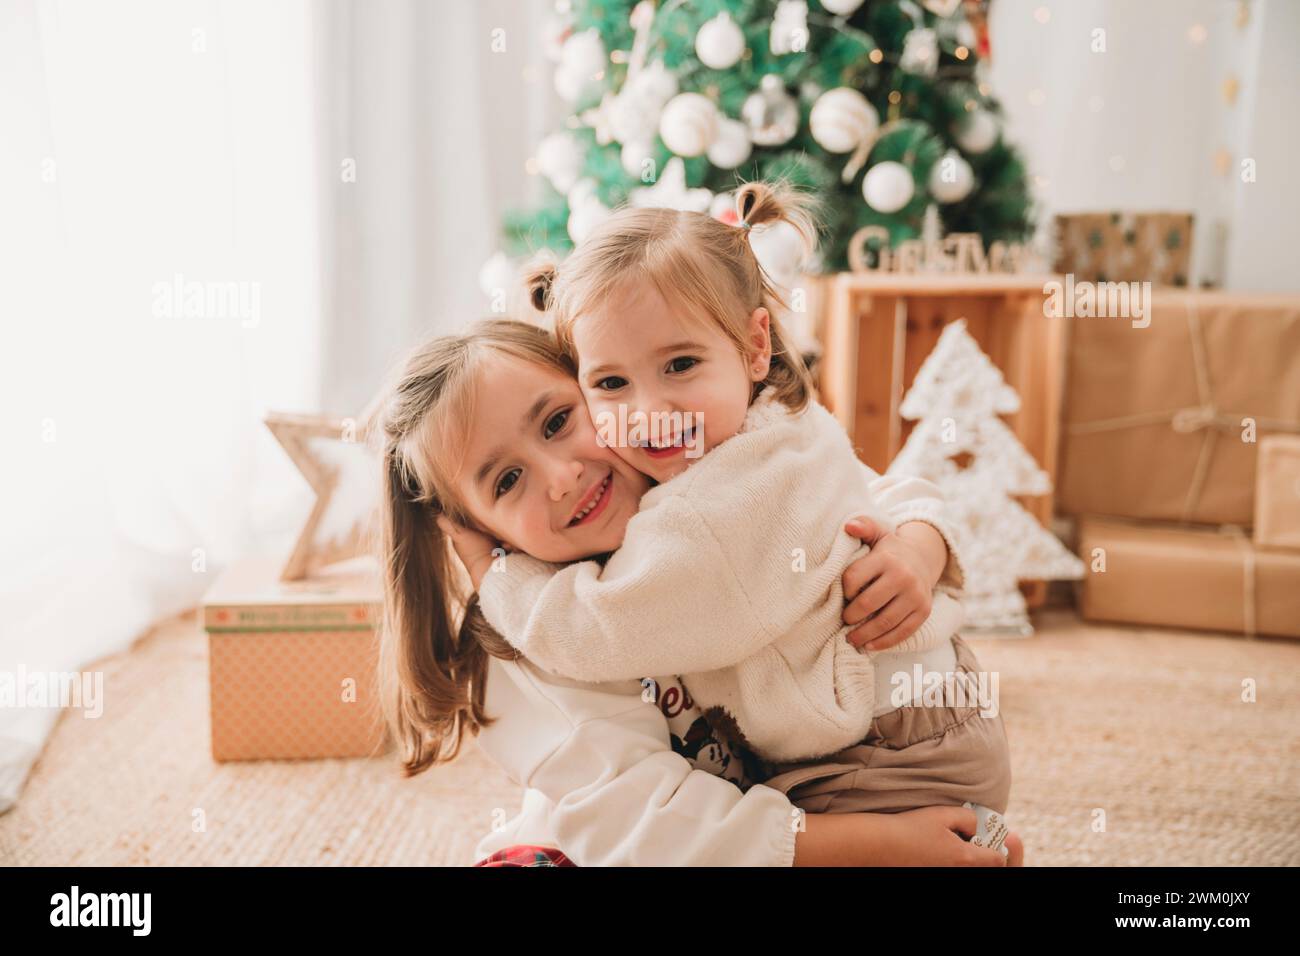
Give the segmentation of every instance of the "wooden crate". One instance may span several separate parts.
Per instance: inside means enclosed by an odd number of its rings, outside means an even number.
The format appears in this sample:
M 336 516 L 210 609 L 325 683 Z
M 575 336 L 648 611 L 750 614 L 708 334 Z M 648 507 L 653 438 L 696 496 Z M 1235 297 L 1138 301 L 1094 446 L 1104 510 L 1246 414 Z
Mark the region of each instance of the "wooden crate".
M 821 306 L 819 329 L 826 351 L 819 364 L 820 399 L 843 424 L 864 462 L 882 474 L 902 446 L 914 425 L 898 414 L 902 398 L 947 323 L 965 317 L 970 332 L 1022 398 L 1022 410 L 1004 420 L 1055 483 L 1064 369 L 1064 323 L 1043 317 L 1043 287 L 1053 276 L 996 274 L 951 276 L 842 273 L 813 280 L 818 295 L 809 297 Z M 1022 504 L 1047 527 L 1054 511 L 1052 495 L 1020 499 Z M 1046 582 L 1032 582 L 1024 587 L 1030 606 L 1040 606 L 1047 596 Z

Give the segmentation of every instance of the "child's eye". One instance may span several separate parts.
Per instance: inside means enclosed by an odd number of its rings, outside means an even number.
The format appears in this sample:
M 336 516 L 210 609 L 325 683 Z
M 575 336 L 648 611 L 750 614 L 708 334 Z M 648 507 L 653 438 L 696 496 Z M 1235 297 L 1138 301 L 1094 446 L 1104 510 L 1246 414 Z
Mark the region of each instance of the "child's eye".
M 599 390 L 612 391 L 624 387 L 627 383 L 626 379 L 616 376 L 610 376 L 600 380 L 595 383 L 594 387 Z
M 502 474 L 498 480 L 494 490 L 495 496 L 497 499 L 509 491 L 517 483 L 520 473 L 520 469 L 516 468 L 512 468 Z
M 681 356 L 670 360 L 667 367 L 667 371 L 671 373 L 681 373 L 689 370 L 698 364 L 698 359 L 688 356 Z
M 562 429 L 567 422 L 570 412 L 569 408 L 557 412 L 548 419 L 543 429 L 544 437 L 548 439 L 552 437 Z

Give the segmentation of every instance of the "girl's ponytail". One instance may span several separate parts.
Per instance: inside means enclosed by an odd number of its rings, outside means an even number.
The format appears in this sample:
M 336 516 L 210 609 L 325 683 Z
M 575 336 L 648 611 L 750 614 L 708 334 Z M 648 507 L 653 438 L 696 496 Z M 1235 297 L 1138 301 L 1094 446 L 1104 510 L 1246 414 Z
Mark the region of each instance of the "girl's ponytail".
M 384 454 L 385 481 L 381 525 L 385 601 L 379 667 L 384 716 L 396 739 L 404 771 L 409 776 L 457 755 L 466 726 L 481 723 L 481 686 L 457 680 L 458 675 L 473 674 L 486 663 L 484 650 L 473 642 L 462 644 L 455 630 L 452 601 L 451 558 L 436 520 L 436 506 L 416 499 L 394 442 L 389 441 Z
M 524 278 L 529 300 L 536 311 L 546 313 L 552 308 L 552 291 L 557 274 L 557 269 L 555 263 L 547 261 L 536 264 L 527 271 Z
M 736 211 L 742 224 L 748 229 L 777 222 L 784 222 L 792 226 L 803 240 L 805 254 L 811 251 L 816 241 L 816 221 L 817 205 L 813 196 L 798 190 L 786 183 L 747 182 L 738 187 L 735 195 Z

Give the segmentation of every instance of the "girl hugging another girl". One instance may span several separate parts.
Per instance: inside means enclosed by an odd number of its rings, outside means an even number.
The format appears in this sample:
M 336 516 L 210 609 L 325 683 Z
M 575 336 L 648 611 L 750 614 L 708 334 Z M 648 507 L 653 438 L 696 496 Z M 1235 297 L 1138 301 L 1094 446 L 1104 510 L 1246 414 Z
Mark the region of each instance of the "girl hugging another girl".
M 880 476 L 859 462 L 841 426 L 813 398 L 801 359 L 787 348 L 773 310 L 781 303 L 749 247 L 749 228 L 785 220 L 810 241 L 814 232 L 803 197 L 755 182 L 736 193 L 741 225 L 663 208 L 617 212 L 560 266 L 534 276 L 535 303 L 554 317 L 558 344 L 537 328 L 499 321 L 417 353 L 387 407 L 383 672 L 387 710 L 411 773 L 452 757 L 465 730 L 530 789 L 525 808 L 503 840 L 557 844 L 579 862 L 810 862 L 823 835 L 898 815 L 897 826 L 913 826 L 912 862 L 953 861 L 957 832 L 974 833 L 974 815 L 963 804 L 1004 813 L 1011 783 L 1006 736 L 999 716 L 951 701 L 896 700 L 894 675 L 977 672 L 979 663 L 958 635 L 962 578 L 939 493 L 928 481 Z M 681 696 L 691 698 L 718 736 L 713 754 L 737 752 L 754 774 L 731 774 L 740 787 L 685 768 L 664 744 L 662 716 L 650 707 L 679 674 Z M 656 858 L 645 836 L 693 819 L 698 832 L 668 832 L 676 858 Z M 441 530 L 454 545 L 474 595 L 457 594 Z M 528 715 L 494 736 L 493 717 Z M 994 852 L 962 844 L 981 863 Z M 604 851 L 633 840 L 636 852 Z

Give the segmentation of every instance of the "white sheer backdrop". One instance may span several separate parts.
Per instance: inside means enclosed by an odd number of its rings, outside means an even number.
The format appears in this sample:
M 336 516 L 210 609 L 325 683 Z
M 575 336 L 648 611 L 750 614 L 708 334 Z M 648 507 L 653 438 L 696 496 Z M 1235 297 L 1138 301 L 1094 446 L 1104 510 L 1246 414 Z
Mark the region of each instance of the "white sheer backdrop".
M 1300 189 L 1295 188 L 1294 159 L 1300 151 L 1300 128 L 1291 118 L 1300 113 L 1300 59 L 1294 55 L 1294 39 L 1300 35 L 1300 4 L 1292 0 L 1250 0 L 1246 22 L 1240 22 L 1238 0 L 995 0 L 991 8 L 992 86 L 1008 113 L 1008 135 L 1024 149 L 1041 203 L 1041 224 L 1046 228 L 1054 213 L 1109 210 L 1192 211 L 1196 216 L 1193 275 L 1237 290 L 1294 292 L 1300 285 L 1293 263 L 1295 223 L 1300 220 Z M 1240 162 L 1248 157 L 1256 161 L 1257 179 L 1243 183 Z M 1224 85 L 1232 77 L 1239 83 L 1235 101 L 1225 98 Z M 1105 51 L 1093 51 L 1100 29 Z
M 6 453 L 0 504 L 0 673 L 76 670 L 127 646 L 159 619 L 195 605 L 221 568 L 241 555 L 286 548 L 311 504 L 308 489 L 260 422 L 266 410 L 358 412 L 394 354 L 425 332 L 458 325 L 479 312 L 476 269 L 492 250 L 500 205 L 524 198 L 523 163 L 536 132 L 549 122 L 540 85 L 522 81 L 529 54 L 524 32 L 542 5 L 396 2 L 213 0 L 137 0 L 115 3 L 0 0 L 0 383 Z M 59 710 L 0 708 L 0 811 L 11 805 Z M 168 289 L 179 283 L 212 295 L 231 287 L 242 301 L 168 302 Z M 506 54 L 489 54 L 489 30 L 501 22 L 512 30 Z M 340 175 L 347 158 L 356 160 L 356 182 Z

